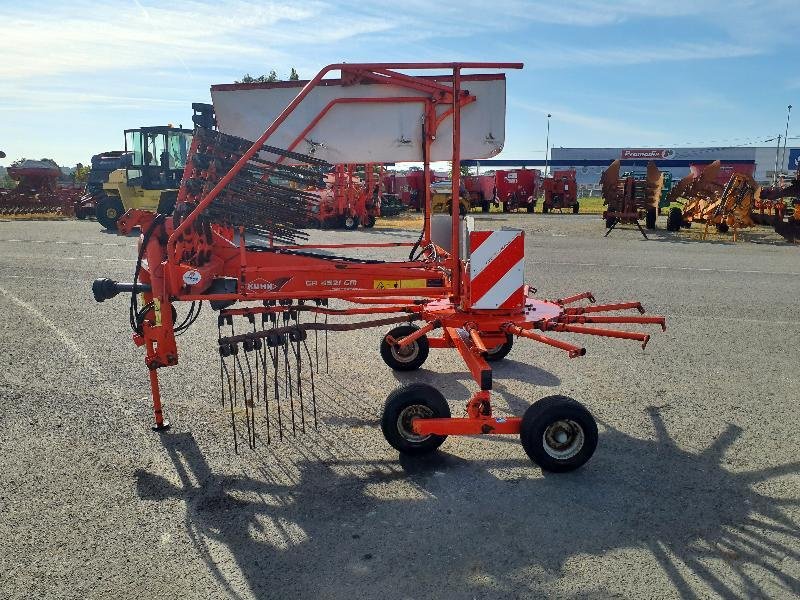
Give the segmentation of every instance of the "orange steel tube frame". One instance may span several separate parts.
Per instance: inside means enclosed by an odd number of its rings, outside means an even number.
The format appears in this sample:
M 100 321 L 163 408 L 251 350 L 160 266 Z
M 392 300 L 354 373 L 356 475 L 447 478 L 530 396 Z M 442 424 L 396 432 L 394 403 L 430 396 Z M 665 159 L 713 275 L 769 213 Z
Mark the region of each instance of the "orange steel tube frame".
M 581 327 L 583 323 L 652 323 L 664 326 L 663 317 L 591 317 L 584 314 L 608 310 L 643 309 L 638 302 L 562 309 L 567 322 L 525 321 L 521 311 L 486 311 L 460 310 L 462 266 L 459 254 L 459 227 L 458 202 L 451 203 L 451 252 L 438 251 L 447 258 L 444 262 L 410 261 L 399 263 L 364 264 L 293 255 L 290 251 L 305 248 L 368 248 L 408 246 L 404 243 L 360 244 L 289 245 L 272 249 L 283 253 L 278 267 L 272 253 L 247 251 L 243 236 L 238 248 L 229 237 L 215 231 L 211 245 L 214 251 L 213 264 L 195 268 L 203 274 L 235 276 L 242 285 L 236 293 L 214 294 L 212 299 L 234 301 L 339 298 L 367 306 L 363 308 L 329 309 L 316 306 L 312 310 L 321 314 L 352 315 L 409 312 L 428 322 L 422 328 L 398 341 L 387 337 L 387 342 L 405 346 L 442 326 L 443 336 L 429 338 L 430 346 L 456 348 L 480 388 L 467 403 L 467 418 L 415 419 L 411 425 L 418 434 L 518 434 L 521 418 L 493 418 L 490 400 L 492 371 L 485 358 L 488 347 L 504 342 L 506 334 L 524 337 L 567 351 L 571 357 L 584 355 L 585 349 L 530 331 L 534 329 L 564 331 L 639 340 L 645 345 L 650 336 L 637 333 Z M 438 128 L 448 116 L 453 120 L 452 165 L 460 164 L 460 108 L 476 100 L 461 88 L 461 70 L 474 68 L 505 69 L 522 68 L 520 63 L 399 63 L 395 64 L 336 64 L 327 66 L 302 88 L 298 95 L 176 228 L 170 222 L 161 225 L 167 240 L 164 245 L 162 236 L 153 236 L 144 250 L 151 270 L 143 269 L 142 280 L 153 288 L 143 296 L 146 302 L 154 301 L 161 308 L 155 322 L 148 321 L 134 338 L 137 344 L 146 346 L 157 429 L 168 426 L 163 418 L 156 368 L 177 364 L 177 350 L 172 329 L 171 301 L 212 300 L 203 290 L 185 292 L 179 281 L 187 267 L 181 264 L 175 248 L 197 218 L 253 156 L 327 73 L 337 69 L 353 77 L 362 77 L 430 93 L 431 97 L 365 98 L 335 99 L 328 103 L 289 147 L 293 149 L 336 104 L 366 102 L 424 102 L 423 156 L 425 185 L 425 218 L 422 243 L 430 244 L 430 151 Z M 310 278 L 349 277 L 360 283 L 352 289 L 288 289 L 248 291 L 247 284 L 256 279 L 284 274 L 290 270 Z M 441 284 L 422 288 L 370 289 L 360 279 L 387 278 L 439 279 Z M 393 69 L 452 69 L 452 86 L 395 72 Z M 154 216 L 142 213 L 124 216 L 122 234 L 139 225 L 143 232 Z M 433 312 L 413 297 L 449 298 L 449 310 Z M 285 306 L 224 310 L 228 315 L 259 312 L 280 312 Z M 560 307 L 584 299 L 595 301 L 588 292 L 553 302 Z M 453 168 L 451 193 L 457 198 L 460 191 L 460 169 Z M 437 115 L 437 106 L 447 106 L 446 100 L 451 106 Z M 459 328 L 467 330 L 468 339 L 462 338 Z
M 420 70 L 437 69 L 453 69 L 453 130 L 454 166 L 460 162 L 460 104 L 458 100 L 460 93 L 460 69 L 486 68 L 491 69 L 522 69 L 522 63 L 488 63 L 468 62 L 463 63 L 394 63 L 332 64 L 325 67 L 303 87 L 299 93 L 234 165 L 230 170 L 199 203 L 195 209 L 175 230 L 170 236 L 167 243 L 166 264 L 168 275 L 172 277 L 177 267 L 175 251 L 178 240 L 194 222 L 199 214 L 211 203 L 245 165 L 256 155 L 269 138 L 312 90 L 316 87 L 329 72 L 338 70 L 343 73 L 362 72 L 373 70 L 402 69 Z M 457 195 L 460 183 L 460 170 L 454 167 L 452 181 Z M 429 184 L 429 164 L 426 164 L 426 209 L 430 209 Z M 453 238 L 457 240 L 458 232 L 458 223 L 456 219 L 452 226 Z M 452 212 L 454 219 L 458 216 L 457 208 Z M 425 80 L 416 79 L 414 85 L 418 85 Z M 426 126 L 426 138 L 436 133 L 429 133 Z M 426 218 L 427 232 L 429 235 L 429 223 Z M 441 87 L 441 84 L 433 84 L 432 88 Z M 386 82 L 392 81 L 392 77 L 387 77 Z M 427 151 L 425 159 L 430 159 Z M 388 103 L 394 99 L 387 98 Z

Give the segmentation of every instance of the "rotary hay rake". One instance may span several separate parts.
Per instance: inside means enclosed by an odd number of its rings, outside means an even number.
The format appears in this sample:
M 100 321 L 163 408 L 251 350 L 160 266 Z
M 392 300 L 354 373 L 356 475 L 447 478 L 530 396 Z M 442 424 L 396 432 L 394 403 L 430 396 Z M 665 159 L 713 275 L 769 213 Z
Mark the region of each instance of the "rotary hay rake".
M 197 128 L 173 217 L 131 210 L 119 221 L 120 234 L 141 229 L 137 266 L 131 284 L 98 279 L 92 287 L 97 302 L 124 292 L 131 292 L 130 318 L 134 343 L 145 348 L 157 431 L 166 429 L 159 389 L 158 369 L 178 364 L 177 336 L 193 323 L 204 301 L 217 311 L 222 403 L 230 412 L 236 450 L 241 429 L 245 430 L 249 447 L 317 427 L 315 374 L 319 378 L 322 343 L 327 371 L 328 332 L 394 326 L 380 341 L 380 354 L 389 367 L 407 372 L 421 367 L 431 348 L 453 348 L 459 352 L 479 389 L 466 403 L 466 418 L 451 418 L 448 402 L 436 388 L 415 382 L 391 392 L 383 409 L 382 430 L 389 444 L 404 454 L 422 454 L 436 449 L 448 435 L 519 434 L 527 455 L 544 470 L 568 472 L 589 460 L 597 444 L 597 425 L 588 410 L 572 398 L 552 395 L 533 404 L 522 417 L 494 417 L 491 403 L 492 371 L 489 363 L 505 358 L 516 338 L 526 338 L 564 351 L 570 357 L 582 356 L 586 349 L 546 334 L 560 332 L 635 340 L 645 347 L 649 334 L 591 326 L 601 324 L 656 324 L 665 329 L 664 317 L 618 314 L 628 310 L 644 311 L 639 302 L 596 305 L 590 292 L 554 300 L 534 299 L 535 290 L 524 283 L 524 235 L 521 230 L 475 231 L 471 219 L 461 219 L 455 208 L 443 238 L 431 232 L 430 161 L 490 157 L 501 150 L 505 132 L 505 76 L 501 73 L 464 74 L 465 69 L 521 69 L 517 63 L 339 64 L 326 67 L 313 79 L 274 97 L 268 86 L 231 90 L 231 95 L 212 94 L 215 106 L 195 105 Z M 298 245 L 314 194 L 273 183 L 270 175 L 278 168 L 302 181 L 302 187 L 322 186 L 321 173 L 333 164 L 396 162 L 416 159 L 424 164 L 426 210 L 423 229 L 417 243 Z M 351 258 L 318 252 L 410 247 L 409 259 L 396 262 Z M 241 137 L 252 123 L 272 123 L 253 143 Z M 187 317 L 177 324 L 174 304 L 192 302 Z M 294 151 L 304 141 L 314 140 L 313 155 Z M 452 195 L 458 194 L 460 182 L 457 168 L 452 179 Z M 258 244 L 251 239 L 253 230 L 269 242 Z M 330 323 L 331 314 L 354 320 Z M 415 75 L 407 71 L 439 72 L 435 75 Z M 337 70 L 341 79 L 322 78 Z M 330 301 L 348 302 L 336 309 Z

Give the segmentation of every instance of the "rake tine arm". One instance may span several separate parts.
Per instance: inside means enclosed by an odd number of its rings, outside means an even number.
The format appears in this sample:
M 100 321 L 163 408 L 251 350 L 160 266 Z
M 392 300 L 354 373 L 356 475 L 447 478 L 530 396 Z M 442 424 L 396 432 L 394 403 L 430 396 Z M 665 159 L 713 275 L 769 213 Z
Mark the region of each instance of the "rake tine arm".
M 573 358 L 585 355 L 586 349 L 578 346 L 524 329 L 510 323 L 503 326 L 502 329 L 508 333 L 536 341 L 544 344 L 549 345 L 568 352 L 570 358 Z
M 246 339 L 268 338 L 272 335 L 281 335 L 300 330 L 305 331 L 312 331 L 316 330 L 325 331 L 348 331 L 373 327 L 412 322 L 421 318 L 412 314 L 407 316 L 397 317 L 367 321 L 356 322 L 347 324 L 341 323 L 330 324 L 326 323 L 305 323 L 301 325 L 293 325 L 281 327 L 277 327 L 255 333 L 249 333 L 232 336 L 224 338 L 220 338 L 219 344 L 228 344 L 242 342 Z
M 662 331 L 666 331 L 665 317 L 645 316 L 594 316 L 572 315 L 565 315 L 562 322 L 583 324 L 588 323 L 600 324 L 603 323 L 626 324 L 656 324 L 661 326 Z
M 235 309 L 225 309 L 220 312 L 224 315 L 234 315 L 245 316 L 251 314 L 267 314 L 272 313 L 279 314 L 289 310 L 302 311 L 320 314 L 335 315 L 383 314 L 417 312 L 406 306 L 392 306 L 368 308 L 334 309 L 305 305 L 291 305 L 287 306 L 252 307 Z
M 644 334 L 636 332 L 596 328 L 562 323 L 550 323 L 547 330 L 600 336 L 624 339 L 630 339 L 642 342 L 642 348 L 644 350 L 650 338 L 650 334 Z
M 431 331 L 441 326 L 440 322 L 437 320 L 431 322 L 420 328 L 416 331 L 403 338 L 396 340 L 391 336 L 387 335 L 386 338 L 386 342 L 391 345 L 402 347 L 408 346 Z
M 590 303 L 595 304 L 595 298 L 592 293 L 587 291 L 582 293 L 577 294 L 565 298 L 554 300 L 553 302 L 561 306 L 574 303 L 579 301 L 583 299 L 587 299 Z
M 564 310 L 565 314 L 578 314 L 602 312 L 633 309 L 637 310 L 643 315 L 645 311 L 640 302 L 628 302 L 626 303 L 606 304 L 581 307 L 577 307 L 567 308 Z

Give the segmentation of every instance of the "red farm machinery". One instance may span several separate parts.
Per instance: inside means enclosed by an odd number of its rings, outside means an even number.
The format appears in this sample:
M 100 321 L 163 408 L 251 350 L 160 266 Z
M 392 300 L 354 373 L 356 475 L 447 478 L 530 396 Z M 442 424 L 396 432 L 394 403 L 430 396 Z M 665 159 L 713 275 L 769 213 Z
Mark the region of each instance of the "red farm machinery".
M 779 185 L 771 187 L 763 187 L 758 190 L 755 200 L 755 208 L 753 219 L 762 224 L 770 224 L 774 227 L 776 232 L 791 242 L 797 242 L 800 238 L 800 211 L 797 206 L 800 202 L 800 164 L 794 178 L 788 181 L 781 181 Z
M 384 179 L 384 188 L 387 194 L 396 196 L 404 206 L 416 211 L 422 211 L 424 207 L 425 191 L 425 173 L 421 170 L 410 170 L 402 174 L 394 173 L 387 173 Z M 430 183 L 435 183 L 436 179 L 435 174 L 429 173 Z
M 541 188 L 541 174 L 538 170 L 524 169 L 515 169 L 511 170 L 496 170 L 495 175 L 496 197 L 501 204 L 504 212 L 516 212 L 522 209 L 529 213 L 533 213 L 537 202 L 537 197 Z
M 332 171 L 325 176 L 325 188 L 320 193 L 320 198 L 310 204 L 311 224 L 323 228 L 333 228 L 356 229 L 360 225 L 372 229 L 381 213 L 383 166 L 368 164 L 359 169 L 357 165 L 348 165 L 336 165 Z
M 69 182 L 61 181 L 62 171 L 55 162 L 48 160 L 31 160 L 23 159 L 6 168 L 10 178 L 17 182 L 14 188 L 0 191 L 0 214 L 12 216 L 42 216 L 46 215 L 71 217 L 75 214 L 76 204 L 82 194 L 82 187 Z
M 453 207 L 450 216 L 430 214 L 430 162 L 492 157 L 503 147 L 506 78 L 501 70 L 522 68 L 520 63 L 333 64 L 297 87 L 275 88 L 292 93 L 254 97 L 213 95 L 213 105 L 195 105 L 195 134 L 173 216 L 130 210 L 119 221 L 120 234 L 140 230 L 138 258 L 131 283 L 99 279 L 92 285 L 95 299 L 102 302 L 122 292 L 130 293 L 130 317 L 134 343 L 144 348 L 157 430 L 166 429 L 157 371 L 179 363 L 176 335 L 192 325 L 203 303 L 217 311 L 222 402 L 230 412 L 235 449 L 244 430 L 249 446 L 317 426 L 312 349 L 316 333 L 391 326 L 380 338 L 380 354 L 390 369 L 412 371 L 423 365 L 431 348 L 457 350 L 479 389 L 465 401 L 466 417 L 452 417 L 447 399 L 433 386 L 414 382 L 390 393 L 380 423 L 386 440 L 403 454 L 424 454 L 438 448 L 448 435 L 518 434 L 527 455 L 545 471 L 570 471 L 591 458 L 599 438 L 595 420 L 585 406 L 565 396 L 550 396 L 534 403 L 520 418 L 493 414 L 491 362 L 505 358 L 517 337 L 554 347 L 569 357 L 583 356 L 585 348 L 551 335 L 559 332 L 634 340 L 644 347 L 650 338 L 647 333 L 607 328 L 616 324 L 665 326 L 664 317 L 624 314 L 628 311 L 645 312 L 638 301 L 596 305 L 589 291 L 558 299 L 539 299 L 524 279 L 524 232 L 516 230 L 479 231 Z M 307 190 L 325 185 L 320 174 L 337 164 L 418 161 L 424 165 L 424 225 L 418 241 L 328 245 L 300 244 L 309 234 L 301 228 L 316 197 Z M 386 262 L 373 257 L 378 249 L 408 249 L 408 260 Z M 174 306 L 189 303 L 188 315 L 177 323 Z M 349 248 L 373 253 L 368 259 L 345 256 Z M 460 175 L 456 169 L 451 181 L 453 197 L 459 193 Z M 300 184 L 296 189 L 273 182 L 289 176 Z M 303 155 L 292 149 L 313 139 Z M 347 320 L 329 324 L 329 315 Z
M 497 193 L 494 175 L 468 175 L 462 177 L 465 189 L 470 201 L 471 208 L 480 208 L 482 212 L 486 213 L 490 211 L 491 204 L 494 202 L 500 204 L 496 197 Z
M 607 230 L 605 236 L 609 235 L 618 224 L 634 224 L 646 240 L 647 236 L 641 226 L 640 221 L 644 218 L 646 229 L 655 229 L 658 208 L 663 182 L 663 175 L 658 169 L 653 162 L 648 163 L 645 178 L 636 177 L 633 173 L 620 173 L 620 161 L 616 160 L 602 173 L 600 181 L 604 203 L 607 208 L 603 214 Z
M 545 178 L 542 185 L 544 194 L 542 208 L 543 213 L 553 212 L 557 210 L 562 213 L 564 209 L 570 210 L 574 214 L 578 214 L 580 207 L 578 200 L 576 171 L 573 169 L 553 171 L 552 176 Z

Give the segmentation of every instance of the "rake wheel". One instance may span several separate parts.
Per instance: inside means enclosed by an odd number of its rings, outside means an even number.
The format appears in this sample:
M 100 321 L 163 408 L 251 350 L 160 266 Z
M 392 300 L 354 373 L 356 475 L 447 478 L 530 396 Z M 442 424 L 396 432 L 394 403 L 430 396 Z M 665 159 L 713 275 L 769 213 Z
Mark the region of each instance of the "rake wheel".
M 583 405 L 571 398 L 560 395 L 553 395 L 541 399 L 527 409 L 522 419 L 520 433 L 522 446 L 532 461 L 545 471 L 556 472 L 567 472 L 577 469 L 588 461 L 595 451 L 598 440 L 597 424 L 591 414 Z
M 429 353 L 429 343 L 427 337 L 423 336 L 407 346 L 400 348 L 389 344 L 384 335 L 380 344 L 380 354 L 385 363 L 394 370 L 401 371 L 411 371 L 420 368 L 427 358 Z M 401 325 L 391 330 L 386 334 L 397 340 L 401 339 L 419 330 L 415 325 Z
M 511 334 L 507 334 L 507 341 L 504 343 L 492 348 L 487 348 L 487 353 L 485 359 L 490 362 L 500 361 L 508 355 L 513 346 L 513 337 Z
M 425 454 L 433 451 L 443 443 L 447 436 L 433 434 L 425 435 L 419 435 L 412 430 L 412 421 L 416 418 L 447 418 L 451 416 L 449 406 L 441 393 L 435 388 L 426 384 L 412 384 L 393 391 L 388 397 L 385 404 L 381 422 L 382 431 L 389 444 L 401 453 L 413 455 Z

